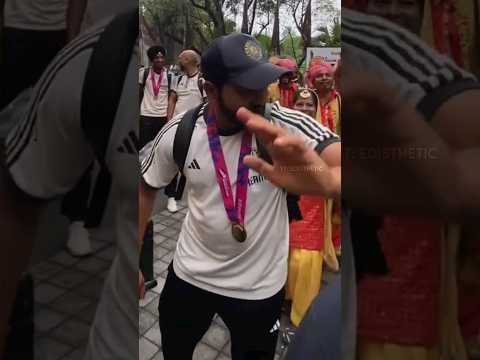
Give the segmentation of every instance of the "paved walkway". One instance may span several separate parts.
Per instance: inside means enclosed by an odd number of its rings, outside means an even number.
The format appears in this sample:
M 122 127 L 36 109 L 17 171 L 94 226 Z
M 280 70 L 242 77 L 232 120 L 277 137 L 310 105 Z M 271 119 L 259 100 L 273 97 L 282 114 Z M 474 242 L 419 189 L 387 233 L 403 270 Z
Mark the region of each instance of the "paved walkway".
M 33 267 L 33 274 L 35 282 L 35 348 L 36 352 L 35 360 L 81 360 L 88 338 L 89 326 L 93 318 L 106 273 L 115 254 L 114 244 L 94 240 L 92 243 L 95 254 L 90 257 L 82 259 L 73 258 L 67 252 L 62 251 Z M 139 360 L 162 360 L 161 343 L 161 336 L 158 324 L 158 299 L 163 287 L 167 272 L 167 268 L 173 257 L 179 232 L 187 210 L 184 206 L 174 215 L 163 209 L 165 201 L 160 201 L 160 209 L 154 219 L 155 224 L 154 245 L 154 273 L 159 285 L 147 293 L 146 298 L 139 303 Z M 196 348 L 193 360 L 230 360 L 230 333 L 220 318 L 216 316 L 212 325 Z M 275 360 L 280 359 L 280 339 Z M 289 319 L 282 317 L 282 330 Z
M 179 232 L 185 215 L 187 210 L 182 207 L 179 212 L 172 214 L 165 210 L 154 218 L 154 251 L 155 255 L 154 266 L 154 272 L 159 284 L 156 288 L 151 291 L 147 292 L 146 298 L 140 302 L 140 307 L 139 330 L 140 334 L 139 345 L 139 360 L 156 360 L 163 359 L 161 351 L 161 336 L 158 323 L 158 299 L 164 284 L 167 272 L 167 268 L 173 256 Z M 197 347 L 192 360 L 230 360 L 230 337 L 229 332 L 222 320 L 216 316 L 211 326 Z M 280 358 L 280 340 L 277 352 L 276 360 Z M 289 321 L 286 319 L 282 319 L 282 324 Z
M 71 257 L 67 252 L 62 251 L 46 261 L 40 263 L 33 267 L 33 274 L 35 282 L 35 360 L 81 360 L 88 337 L 89 327 L 95 313 L 96 307 L 106 274 L 115 253 L 113 244 L 97 241 L 92 243 L 93 249 L 96 253 L 92 256 L 81 260 Z

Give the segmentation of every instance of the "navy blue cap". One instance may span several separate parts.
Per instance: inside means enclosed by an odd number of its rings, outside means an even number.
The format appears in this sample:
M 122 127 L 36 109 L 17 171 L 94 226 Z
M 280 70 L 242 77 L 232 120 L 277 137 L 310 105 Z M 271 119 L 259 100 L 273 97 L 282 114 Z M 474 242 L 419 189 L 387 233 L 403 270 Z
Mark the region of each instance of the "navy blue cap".
M 261 90 L 277 80 L 281 76 L 289 71 L 269 63 L 267 59 L 260 43 L 251 35 L 235 33 L 217 38 L 203 54 L 201 64 L 203 78 L 217 84 L 231 84 L 252 90 Z

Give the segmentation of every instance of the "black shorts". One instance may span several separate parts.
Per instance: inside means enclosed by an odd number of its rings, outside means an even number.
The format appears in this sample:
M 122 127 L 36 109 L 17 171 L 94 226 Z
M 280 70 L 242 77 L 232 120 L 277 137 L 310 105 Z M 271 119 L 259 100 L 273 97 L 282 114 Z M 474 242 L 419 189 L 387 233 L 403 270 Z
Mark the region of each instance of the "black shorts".
M 140 149 L 144 147 L 148 143 L 154 139 L 158 133 L 167 122 L 167 118 L 165 117 L 140 116 Z
M 165 360 L 191 360 L 195 347 L 209 328 L 215 313 L 220 316 L 230 331 L 231 337 L 231 350 L 232 360 L 274 360 L 279 329 L 281 309 L 285 294 L 283 289 L 272 297 L 261 300 L 245 300 L 232 298 L 219 295 L 203 290 L 178 278 L 170 265 L 164 289 L 160 297 L 159 306 L 159 320 L 162 337 L 162 347 Z

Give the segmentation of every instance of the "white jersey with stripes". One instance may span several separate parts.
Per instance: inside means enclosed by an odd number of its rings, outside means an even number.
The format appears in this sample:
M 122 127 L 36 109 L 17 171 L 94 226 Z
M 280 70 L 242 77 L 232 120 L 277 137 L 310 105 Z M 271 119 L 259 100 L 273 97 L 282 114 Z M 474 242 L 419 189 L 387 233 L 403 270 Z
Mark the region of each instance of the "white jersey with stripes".
M 208 140 L 204 106 L 198 116 L 184 168 L 188 186 L 188 211 L 181 230 L 173 262 L 176 275 L 185 281 L 207 291 L 234 298 L 255 300 L 268 298 L 275 294 L 284 286 L 287 276 L 287 261 L 289 245 L 289 226 L 285 191 L 275 186 L 255 171 L 249 171 L 245 225 L 248 235 L 245 243 L 239 243 L 232 237 L 231 228 L 216 177 Z M 152 187 L 161 188 L 167 185 L 179 170 L 173 158 L 173 142 L 181 114 L 166 125 L 157 136 L 149 153 L 142 161 L 142 172 L 145 182 Z M 311 118 L 300 112 L 284 108 L 276 103 L 272 106 L 271 121 L 291 133 L 302 137 L 310 148 L 316 148 L 320 152 L 330 145 L 340 141 L 337 136 Z M 237 169 L 243 131 L 234 133 L 221 133 L 220 138 L 234 195 L 236 190 Z M 252 154 L 258 155 L 257 141 L 253 138 Z
M 394 86 L 405 101 L 414 105 L 429 119 L 440 105 L 449 98 L 467 89 L 479 87 L 475 76 L 459 67 L 449 58 L 437 52 L 411 32 L 377 16 L 368 15 L 347 9 L 342 9 L 342 64 L 349 67 L 355 72 L 370 74 L 374 77 L 380 78 Z
M 82 128 L 80 113 L 83 83 L 87 67 L 95 44 L 104 28 L 99 27 L 78 38 L 61 51 L 45 71 L 34 90 L 26 117 L 10 134 L 6 143 L 7 166 L 13 180 L 22 191 L 35 198 L 50 199 L 65 194 L 77 184 L 85 170 L 94 160 L 94 154 Z M 138 88 L 134 86 L 124 86 L 105 159 L 112 176 L 112 184 L 104 218 L 99 228 L 94 230 L 91 235 L 95 240 L 97 234 L 116 244 L 116 255 L 106 278 L 92 326 L 84 360 L 130 360 L 138 357 L 138 252 L 137 200 L 138 196 L 138 131 L 137 127 L 138 107 L 132 99 L 138 98 Z M 133 53 L 124 84 L 136 84 L 138 75 L 138 55 Z

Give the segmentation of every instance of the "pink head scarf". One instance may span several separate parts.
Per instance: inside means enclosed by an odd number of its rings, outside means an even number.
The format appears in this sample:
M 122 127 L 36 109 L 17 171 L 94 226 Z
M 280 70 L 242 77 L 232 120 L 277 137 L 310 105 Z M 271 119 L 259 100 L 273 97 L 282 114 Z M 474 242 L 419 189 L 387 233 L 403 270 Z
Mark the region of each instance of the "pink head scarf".
M 295 61 L 291 59 L 286 58 L 284 59 L 279 59 L 276 63 L 276 65 L 283 68 L 288 70 L 292 72 L 296 72 L 298 69 L 298 67 Z

